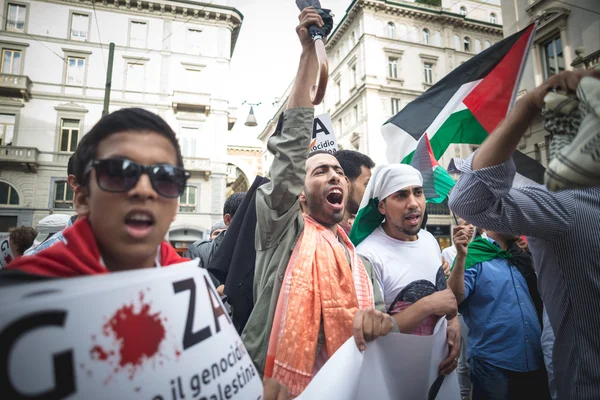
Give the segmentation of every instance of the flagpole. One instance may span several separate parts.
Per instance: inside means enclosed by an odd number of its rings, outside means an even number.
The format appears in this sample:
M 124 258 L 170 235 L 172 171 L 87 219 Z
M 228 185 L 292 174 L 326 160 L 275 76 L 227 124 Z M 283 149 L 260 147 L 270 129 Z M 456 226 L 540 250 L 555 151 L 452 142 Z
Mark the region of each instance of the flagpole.
M 532 47 L 536 31 L 539 25 L 539 18 L 533 24 L 533 30 L 528 40 L 527 46 L 527 50 L 523 54 L 523 58 L 520 65 L 519 70 L 511 98 L 508 106 L 506 115 L 508 115 L 512 109 L 515 103 L 516 96 L 517 96 L 521 81 L 528 55 L 529 55 Z

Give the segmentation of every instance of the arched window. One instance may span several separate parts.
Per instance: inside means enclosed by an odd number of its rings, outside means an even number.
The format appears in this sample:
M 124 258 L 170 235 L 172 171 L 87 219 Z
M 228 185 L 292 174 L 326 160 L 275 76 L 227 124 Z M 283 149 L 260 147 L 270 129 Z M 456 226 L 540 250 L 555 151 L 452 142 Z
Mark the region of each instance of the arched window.
M 459 10 L 459 13 L 464 16 L 467 14 L 467 10 L 465 6 L 461 6 Z
M 422 40 L 424 44 L 429 44 L 430 42 L 430 34 L 428 29 L 423 29 L 422 34 Z
M 461 50 L 460 43 L 460 39 L 458 35 L 454 35 L 453 38 L 453 42 L 454 48 L 456 51 L 460 51 Z
M 419 38 L 418 40 L 419 34 L 419 30 L 416 26 L 412 26 L 410 29 L 410 41 L 415 42 L 419 42 Z
M 482 51 L 481 42 L 479 39 L 476 39 L 475 42 L 475 53 L 480 53 Z
M 19 205 L 20 200 L 17 192 L 15 188 L 8 184 L 4 182 L 0 182 L 0 205 Z
M 433 37 L 433 44 L 436 46 L 442 46 L 442 41 L 441 34 L 439 31 L 435 31 Z
M 390 22 L 387 25 L 387 29 L 386 33 L 388 38 L 394 39 L 395 37 L 395 27 L 394 23 Z
M 464 37 L 463 44 L 463 48 L 464 52 L 471 52 L 471 41 L 468 37 Z
M 490 23 L 492 23 L 496 24 L 497 22 L 497 17 L 495 13 L 490 13 L 489 20 Z
M 487 49 L 490 47 L 491 47 L 491 45 L 490 41 L 486 40 L 485 39 L 485 44 L 484 48 Z

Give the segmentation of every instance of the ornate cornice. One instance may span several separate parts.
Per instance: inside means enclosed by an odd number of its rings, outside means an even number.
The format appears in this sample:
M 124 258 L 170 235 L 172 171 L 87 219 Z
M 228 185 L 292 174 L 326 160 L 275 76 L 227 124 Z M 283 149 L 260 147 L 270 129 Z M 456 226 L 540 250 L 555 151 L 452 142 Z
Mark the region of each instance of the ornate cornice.
M 430 6 L 423 4 L 372 0 L 354 0 L 348 9 L 345 16 L 328 39 L 327 48 L 331 50 L 349 28 L 352 22 L 363 9 L 387 14 L 391 16 L 400 17 L 404 17 L 424 22 L 433 22 L 445 25 L 450 25 L 468 30 L 494 35 L 499 37 L 503 36 L 502 26 L 478 20 L 470 19 L 467 17 L 447 11 L 440 7 Z
M 207 21 L 211 21 L 214 23 L 226 25 L 231 31 L 231 54 L 232 56 L 236 44 L 244 17 L 236 8 L 188 0 L 168 1 L 170 0 L 103 0 L 99 1 L 93 0 L 44 0 L 45 2 L 82 7 L 87 7 L 93 9 L 116 12 L 122 12 L 135 15 L 142 15 L 156 17 L 167 17 L 174 20 L 186 22 L 194 20 L 198 22 Z

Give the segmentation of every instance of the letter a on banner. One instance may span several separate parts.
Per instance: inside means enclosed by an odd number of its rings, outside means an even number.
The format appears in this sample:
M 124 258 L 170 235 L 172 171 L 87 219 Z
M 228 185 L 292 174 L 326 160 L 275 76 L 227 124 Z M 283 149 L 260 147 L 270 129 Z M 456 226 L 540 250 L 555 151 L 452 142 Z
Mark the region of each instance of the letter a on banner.
M 336 139 L 333 128 L 333 125 L 329 114 L 327 113 L 315 117 L 313 124 L 312 140 L 310 146 L 310 152 L 320 150 L 324 150 L 333 153 L 337 152 L 338 148 Z

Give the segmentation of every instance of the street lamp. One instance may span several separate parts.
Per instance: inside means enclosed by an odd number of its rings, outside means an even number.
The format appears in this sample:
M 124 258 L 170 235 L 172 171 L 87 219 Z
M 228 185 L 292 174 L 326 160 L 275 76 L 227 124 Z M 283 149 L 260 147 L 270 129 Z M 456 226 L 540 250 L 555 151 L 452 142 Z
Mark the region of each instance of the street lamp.
M 258 106 L 262 104 L 260 103 L 251 103 L 244 101 L 241 105 L 248 104 L 250 105 L 250 111 L 245 123 L 245 126 L 252 127 L 256 127 L 258 124 L 253 110 L 253 106 Z

